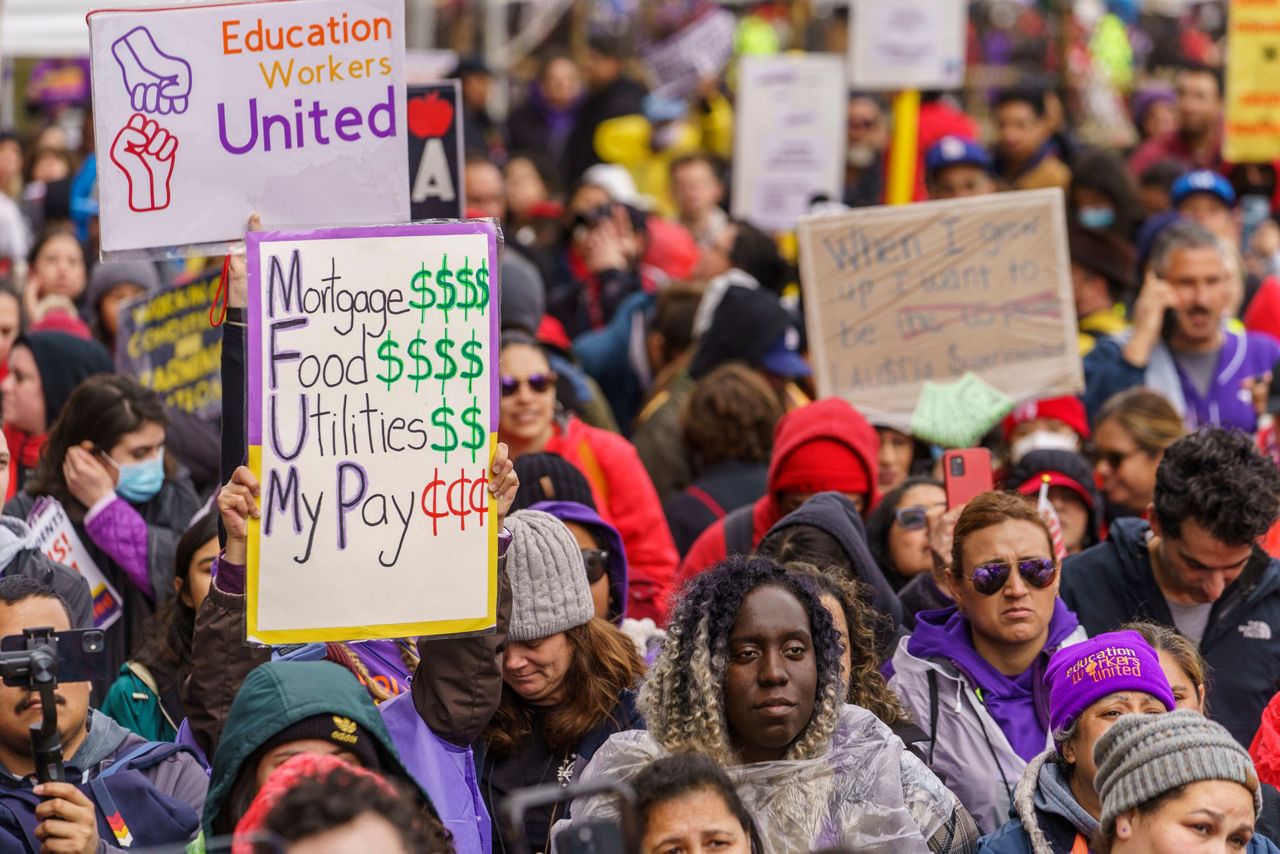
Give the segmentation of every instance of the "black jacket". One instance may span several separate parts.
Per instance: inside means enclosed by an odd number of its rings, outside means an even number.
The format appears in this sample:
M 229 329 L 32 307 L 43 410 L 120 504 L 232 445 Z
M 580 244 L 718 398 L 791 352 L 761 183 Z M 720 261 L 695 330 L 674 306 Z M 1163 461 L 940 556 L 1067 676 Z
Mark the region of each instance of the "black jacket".
M 646 90 L 643 84 L 626 77 L 621 77 L 601 89 L 590 93 L 582 103 L 575 126 L 568 139 L 565 152 L 567 172 L 566 177 L 570 184 L 578 180 L 587 169 L 602 161 L 595 149 L 595 134 L 601 123 L 612 118 L 642 113 Z
M 1258 728 L 1263 709 L 1280 686 L 1280 562 L 1258 551 L 1242 573 L 1214 605 L 1199 649 L 1211 668 L 1208 691 L 1209 712 L 1247 748 Z M 1109 541 L 1066 560 L 1062 574 L 1061 597 L 1091 635 L 1112 630 L 1124 622 L 1145 618 L 1174 627 L 1169 607 L 1153 576 L 1146 545 L 1147 522 L 1137 519 L 1121 519 L 1112 526 Z
M 728 513 L 740 507 L 752 504 L 764 494 L 767 484 L 767 464 L 731 461 L 719 464 L 705 471 L 689 486 L 682 491 L 667 498 L 664 504 L 664 511 L 679 553 L 683 558 L 701 533 Z

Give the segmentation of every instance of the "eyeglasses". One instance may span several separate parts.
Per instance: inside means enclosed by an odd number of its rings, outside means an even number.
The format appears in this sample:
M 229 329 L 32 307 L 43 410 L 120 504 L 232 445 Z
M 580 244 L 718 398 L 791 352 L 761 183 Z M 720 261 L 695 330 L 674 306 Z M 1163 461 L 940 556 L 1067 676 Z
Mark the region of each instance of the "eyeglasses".
M 582 549 L 581 551 L 589 583 L 594 583 L 602 578 L 607 571 L 609 551 L 601 549 Z
M 928 523 L 926 507 L 920 505 L 901 508 L 894 511 L 894 516 L 899 526 L 904 530 L 911 531 L 925 528 Z
M 1012 562 L 994 562 L 977 567 L 970 579 L 978 593 L 985 596 L 991 596 L 1001 591 L 1011 576 L 1013 566 Z M 1048 587 L 1053 581 L 1058 569 L 1056 563 L 1048 558 L 1030 558 L 1017 561 L 1017 569 L 1024 581 L 1033 587 L 1040 589 Z
M 526 384 L 534 393 L 541 394 L 554 386 L 557 378 L 554 373 L 533 373 L 526 378 L 522 378 L 506 375 L 502 376 L 500 380 L 501 396 L 509 397 L 518 393 L 522 385 Z
M 1095 467 L 1104 462 L 1113 470 L 1119 469 L 1127 459 L 1141 452 L 1142 448 L 1137 448 L 1127 451 L 1104 450 L 1094 447 L 1089 449 L 1088 456 Z

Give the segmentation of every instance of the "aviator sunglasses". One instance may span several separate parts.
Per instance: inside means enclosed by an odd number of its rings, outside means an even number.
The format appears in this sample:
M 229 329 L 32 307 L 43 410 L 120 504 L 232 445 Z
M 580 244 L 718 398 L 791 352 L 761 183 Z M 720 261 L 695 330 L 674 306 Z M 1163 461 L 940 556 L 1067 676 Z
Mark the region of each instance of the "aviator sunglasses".
M 1002 590 L 1012 574 L 1013 564 L 1009 562 L 994 562 L 978 566 L 969 577 L 978 593 L 985 596 L 994 595 Z M 1031 586 L 1040 589 L 1046 588 L 1052 583 L 1057 572 L 1057 566 L 1054 561 L 1048 558 L 1028 558 L 1016 561 L 1018 571 L 1025 582 Z
M 556 375 L 552 373 L 543 373 L 539 372 L 529 375 L 526 379 L 504 374 L 500 379 L 501 396 L 509 397 L 517 393 L 522 385 L 527 384 L 532 391 L 539 394 L 544 393 L 556 383 Z

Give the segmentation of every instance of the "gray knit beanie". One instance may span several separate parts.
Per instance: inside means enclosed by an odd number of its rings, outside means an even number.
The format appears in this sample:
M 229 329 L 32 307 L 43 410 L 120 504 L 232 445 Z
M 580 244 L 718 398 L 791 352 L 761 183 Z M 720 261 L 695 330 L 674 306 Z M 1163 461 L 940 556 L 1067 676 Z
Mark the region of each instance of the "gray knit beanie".
M 513 537 L 507 553 L 506 569 L 512 589 L 513 603 L 507 639 L 516 642 L 531 641 L 550 636 L 587 623 L 594 617 L 594 606 L 579 545 L 565 524 L 550 514 L 540 511 L 524 510 L 507 516 L 506 525 Z
M 1255 815 L 1261 812 L 1262 804 L 1259 781 L 1249 755 L 1224 727 L 1189 709 L 1159 715 L 1131 714 L 1122 716 L 1100 738 L 1094 748 L 1096 771 L 1095 785 L 1102 803 L 1101 825 L 1105 828 L 1120 814 L 1135 808 L 1179 787 L 1201 781 L 1222 780 L 1240 783 L 1253 792 Z

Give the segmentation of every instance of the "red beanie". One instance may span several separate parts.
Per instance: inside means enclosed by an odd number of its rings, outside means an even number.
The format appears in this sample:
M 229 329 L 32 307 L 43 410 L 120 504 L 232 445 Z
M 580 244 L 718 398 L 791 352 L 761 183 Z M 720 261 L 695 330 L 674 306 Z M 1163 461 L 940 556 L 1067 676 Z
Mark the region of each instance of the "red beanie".
M 785 457 L 771 485 L 776 493 L 814 494 L 826 491 L 835 491 L 848 494 L 865 494 L 871 492 L 871 483 L 864 461 L 846 443 L 830 438 L 816 438 L 799 446 Z
M 1073 395 L 1046 399 L 1027 401 L 1016 406 L 1013 410 L 1002 422 L 1004 440 L 1007 444 L 1015 428 L 1020 424 L 1039 419 L 1050 419 L 1062 421 L 1081 437 L 1082 442 L 1089 440 L 1091 435 L 1085 408 L 1080 399 Z

